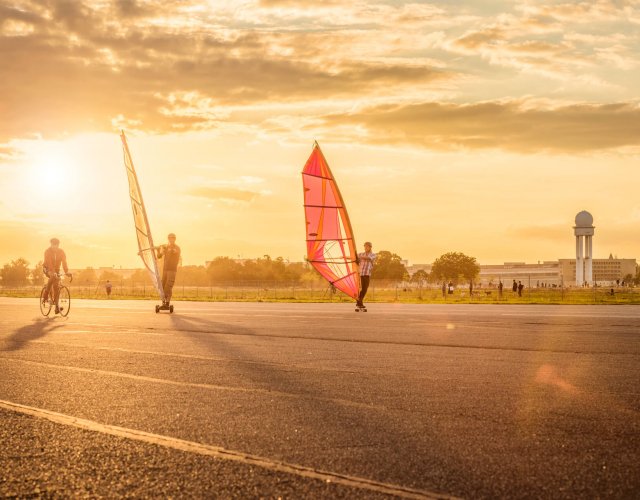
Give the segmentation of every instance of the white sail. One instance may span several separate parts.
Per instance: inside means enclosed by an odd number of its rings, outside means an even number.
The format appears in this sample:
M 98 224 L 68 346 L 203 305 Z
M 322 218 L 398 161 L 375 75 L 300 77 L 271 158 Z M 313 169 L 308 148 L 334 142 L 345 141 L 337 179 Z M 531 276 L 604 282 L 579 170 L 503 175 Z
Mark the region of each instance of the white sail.
M 124 158 L 124 162 L 128 176 L 129 190 L 139 251 L 138 253 L 141 257 L 154 285 L 157 290 L 161 300 L 165 302 L 165 296 L 162 284 L 148 219 L 139 184 L 127 143 L 124 131 L 122 131 L 121 136 Z

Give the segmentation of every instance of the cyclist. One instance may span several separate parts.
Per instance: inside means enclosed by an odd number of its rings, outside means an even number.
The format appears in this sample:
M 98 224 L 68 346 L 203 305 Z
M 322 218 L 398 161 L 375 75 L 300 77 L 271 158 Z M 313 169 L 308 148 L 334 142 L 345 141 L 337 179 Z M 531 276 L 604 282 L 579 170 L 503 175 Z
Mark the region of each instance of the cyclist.
M 60 278 L 60 269 L 61 265 L 66 275 L 69 271 L 65 253 L 60 247 L 60 242 L 58 238 L 52 238 L 50 241 L 50 247 L 45 250 L 44 255 L 43 271 L 48 280 L 43 298 L 43 302 L 47 301 L 53 287 L 55 307 L 55 313 L 58 314 L 60 312 L 58 304 L 59 294 L 59 287 L 57 286 Z

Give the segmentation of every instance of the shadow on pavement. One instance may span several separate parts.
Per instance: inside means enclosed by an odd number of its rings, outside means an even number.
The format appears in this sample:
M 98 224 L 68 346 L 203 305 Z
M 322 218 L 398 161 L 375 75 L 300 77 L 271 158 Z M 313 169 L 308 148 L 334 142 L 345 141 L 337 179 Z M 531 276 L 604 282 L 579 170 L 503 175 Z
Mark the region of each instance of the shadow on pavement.
M 0 348 L 0 351 L 16 351 L 22 349 L 27 343 L 41 338 L 57 329 L 62 327 L 63 323 L 55 322 L 55 318 L 39 318 L 32 323 L 24 326 L 14 331 L 6 340 L 8 346 L 4 348 Z
M 312 380 L 303 368 L 274 363 L 228 339 L 225 335 L 250 335 L 268 339 L 249 329 L 237 325 L 214 322 L 190 317 L 171 316 L 174 327 L 213 354 L 227 359 L 232 372 L 243 379 L 249 387 L 265 388 L 292 395 L 276 404 L 283 416 L 279 424 L 283 448 L 269 450 L 270 454 L 310 467 L 331 468 L 337 454 L 345 461 L 340 468 L 343 472 L 395 483 L 410 484 L 415 487 L 430 488 L 437 486 L 428 479 L 428 470 L 419 458 L 426 453 L 417 444 L 416 434 L 420 432 L 393 412 L 361 405 L 355 400 L 353 405 L 338 400 L 350 400 L 348 395 L 343 396 L 327 390 L 327 386 Z M 308 432 L 315 434 L 315 443 L 309 442 L 303 436 Z M 275 431 L 265 422 L 264 435 L 271 434 Z M 450 468 L 455 468 L 455 459 L 450 459 Z M 429 433 L 436 434 L 435 430 L 425 430 Z M 422 478 L 413 485 L 416 477 Z M 318 463 L 317 455 L 323 456 Z

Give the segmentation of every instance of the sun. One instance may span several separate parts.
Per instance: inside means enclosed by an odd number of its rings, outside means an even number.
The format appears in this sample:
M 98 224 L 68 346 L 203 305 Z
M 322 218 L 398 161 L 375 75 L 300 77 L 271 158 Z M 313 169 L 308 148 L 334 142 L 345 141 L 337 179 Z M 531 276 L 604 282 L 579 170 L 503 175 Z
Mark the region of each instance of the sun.
M 62 151 L 58 149 L 48 149 L 40 152 L 33 158 L 28 170 L 28 191 L 33 195 L 43 199 L 54 199 L 57 197 L 65 197 L 69 195 L 73 192 L 76 181 L 75 169 L 69 157 Z

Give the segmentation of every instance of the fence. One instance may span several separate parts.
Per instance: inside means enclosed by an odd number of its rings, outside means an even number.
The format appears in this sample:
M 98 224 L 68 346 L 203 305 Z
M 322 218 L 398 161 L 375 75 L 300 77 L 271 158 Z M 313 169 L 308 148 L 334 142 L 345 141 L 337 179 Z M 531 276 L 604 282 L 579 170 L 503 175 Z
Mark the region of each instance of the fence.
M 529 303 L 552 304 L 608 304 L 631 303 L 640 304 L 640 289 L 624 287 L 561 288 L 525 288 L 521 297 L 506 287 L 500 295 L 497 288 L 476 288 L 471 295 L 467 287 L 458 287 L 453 294 L 443 294 L 439 286 L 372 279 L 366 302 L 441 303 Z M 229 301 L 333 302 L 352 302 L 351 298 L 339 292 L 333 292 L 325 283 L 319 282 L 302 283 L 261 281 L 245 281 L 241 282 L 221 282 L 198 286 L 179 284 L 174 287 L 172 300 Z M 157 299 L 157 293 L 151 284 L 120 281 L 112 284 L 111 299 Z M 68 283 L 73 298 L 106 299 L 107 295 L 104 283 Z M 0 287 L 0 295 L 20 297 L 39 297 L 41 286 L 29 285 L 20 287 Z

